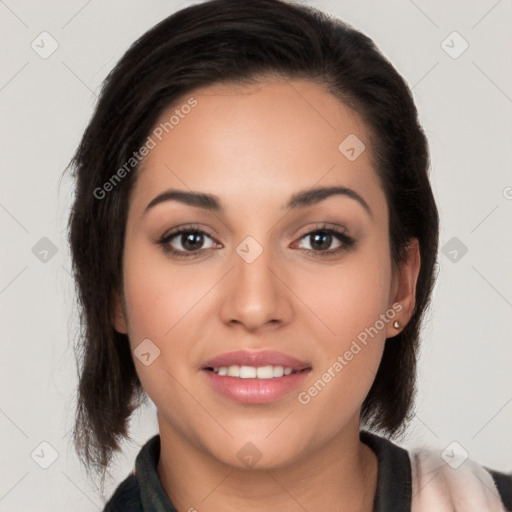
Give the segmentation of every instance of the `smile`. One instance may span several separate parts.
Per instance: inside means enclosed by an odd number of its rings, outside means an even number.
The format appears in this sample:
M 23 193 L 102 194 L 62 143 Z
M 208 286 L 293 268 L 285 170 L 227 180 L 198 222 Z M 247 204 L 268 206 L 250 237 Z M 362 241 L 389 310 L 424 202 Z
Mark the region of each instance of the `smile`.
M 244 379 L 249 379 L 253 378 L 260 379 L 267 379 L 278 378 L 292 374 L 294 371 L 291 367 L 275 366 L 270 365 L 257 367 L 232 365 L 233 366 L 226 367 L 228 366 L 216 367 L 211 370 L 218 375 L 233 377 Z
M 210 360 L 203 365 L 201 369 L 208 382 L 215 392 L 235 402 L 246 404 L 263 404 L 275 402 L 285 397 L 301 384 L 312 369 L 311 364 L 281 353 L 272 351 L 248 352 L 243 350 L 222 355 Z

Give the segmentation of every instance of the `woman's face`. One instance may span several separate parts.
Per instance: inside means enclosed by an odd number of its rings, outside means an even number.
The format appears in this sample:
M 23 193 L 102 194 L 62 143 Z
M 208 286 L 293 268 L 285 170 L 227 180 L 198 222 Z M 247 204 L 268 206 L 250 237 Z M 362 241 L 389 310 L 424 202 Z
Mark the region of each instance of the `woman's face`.
M 319 86 L 307 81 L 275 81 L 249 86 L 218 85 L 200 89 L 163 113 L 151 135 L 154 145 L 144 160 L 130 198 L 123 263 L 124 309 L 117 302 L 116 330 L 129 333 L 137 371 L 145 391 L 157 406 L 160 432 L 232 466 L 279 467 L 319 450 L 346 432 L 358 430 L 361 405 L 374 380 L 386 338 L 398 334 L 392 325 L 397 318 L 404 324 L 408 299 L 390 260 L 387 203 L 371 161 L 368 131 L 358 116 Z M 315 194 L 306 191 L 325 188 L 334 190 Z

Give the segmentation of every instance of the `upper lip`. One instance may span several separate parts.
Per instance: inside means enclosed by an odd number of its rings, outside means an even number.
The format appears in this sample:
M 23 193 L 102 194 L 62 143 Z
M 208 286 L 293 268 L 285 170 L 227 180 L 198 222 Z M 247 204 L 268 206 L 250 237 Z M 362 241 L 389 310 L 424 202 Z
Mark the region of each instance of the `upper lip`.
M 280 352 L 267 350 L 261 351 L 236 351 L 222 354 L 207 361 L 202 365 L 203 369 L 209 368 L 228 367 L 233 365 L 259 367 L 266 366 L 278 366 L 289 367 L 296 371 L 300 371 L 306 369 L 311 368 L 311 364 L 305 361 L 301 361 L 295 358 Z

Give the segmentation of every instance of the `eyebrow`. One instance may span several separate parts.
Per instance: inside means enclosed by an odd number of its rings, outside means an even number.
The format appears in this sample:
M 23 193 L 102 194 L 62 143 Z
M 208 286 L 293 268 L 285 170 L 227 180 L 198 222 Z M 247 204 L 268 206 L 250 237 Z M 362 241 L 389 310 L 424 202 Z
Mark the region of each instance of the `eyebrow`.
M 338 186 L 333 187 L 320 187 L 304 190 L 293 194 L 285 208 L 292 209 L 309 207 L 335 195 L 342 195 L 357 201 L 372 218 L 372 212 L 367 202 L 356 192 L 349 188 Z M 152 208 L 161 203 L 168 201 L 177 201 L 187 205 L 200 208 L 223 214 L 224 210 L 218 197 L 210 194 L 173 189 L 169 189 L 154 198 L 146 207 L 143 214 L 145 214 Z

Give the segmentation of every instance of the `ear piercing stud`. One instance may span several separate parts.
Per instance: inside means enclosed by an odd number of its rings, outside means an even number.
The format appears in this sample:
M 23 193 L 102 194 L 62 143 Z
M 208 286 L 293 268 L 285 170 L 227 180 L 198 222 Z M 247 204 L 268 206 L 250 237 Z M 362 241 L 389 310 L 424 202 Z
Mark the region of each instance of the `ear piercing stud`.
M 397 321 L 399 320 L 395 320 L 393 324 L 393 327 L 396 329 L 400 329 L 401 326 L 399 322 Z

